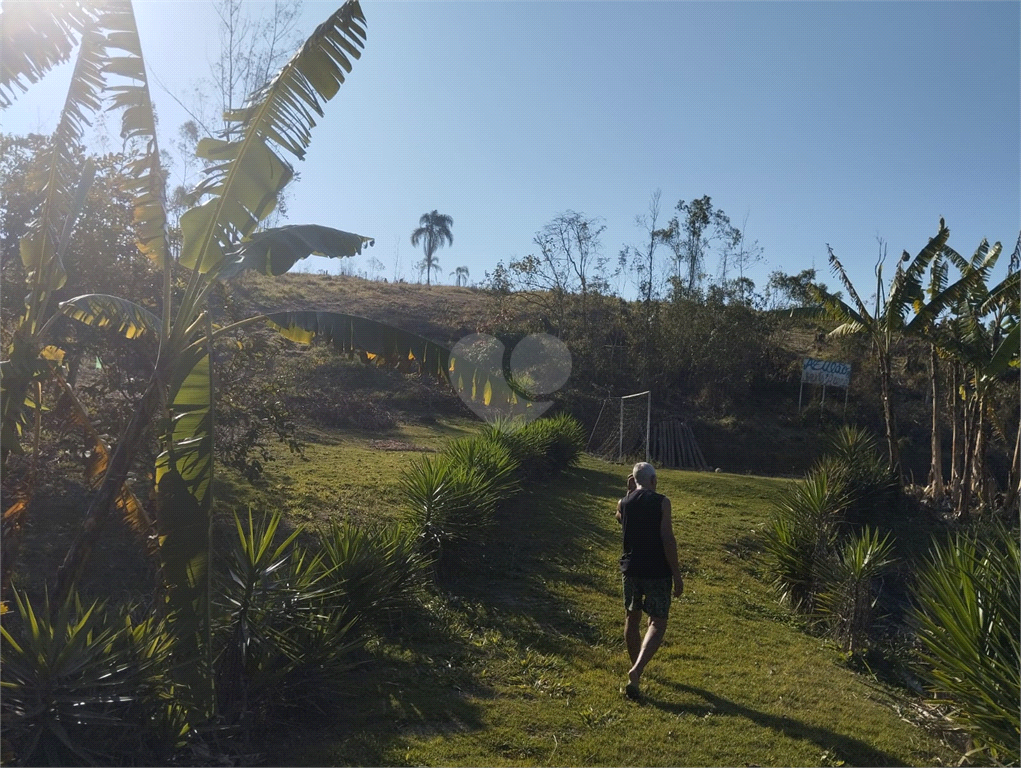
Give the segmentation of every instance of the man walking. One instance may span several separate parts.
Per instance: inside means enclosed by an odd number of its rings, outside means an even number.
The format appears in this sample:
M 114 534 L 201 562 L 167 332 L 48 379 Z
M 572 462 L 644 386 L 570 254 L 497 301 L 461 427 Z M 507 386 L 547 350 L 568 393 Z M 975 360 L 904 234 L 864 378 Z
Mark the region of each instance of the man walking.
M 661 644 L 665 633 L 671 598 L 683 594 L 683 583 L 678 564 L 676 540 L 673 534 L 670 499 L 655 492 L 657 479 L 654 467 L 645 461 L 634 465 L 632 474 L 628 479 L 628 494 L 618 502 L 616 516 L 623 528 L 623 554 L 619 562 L 622 574 L 625 611 L 625 640 L 631 663 L 625 692 L 632 700 L 639 696 L 640 678 L 646 666 Z M 648 616 L 648 627 L 643 639 L 640 632 L 643 610 Z

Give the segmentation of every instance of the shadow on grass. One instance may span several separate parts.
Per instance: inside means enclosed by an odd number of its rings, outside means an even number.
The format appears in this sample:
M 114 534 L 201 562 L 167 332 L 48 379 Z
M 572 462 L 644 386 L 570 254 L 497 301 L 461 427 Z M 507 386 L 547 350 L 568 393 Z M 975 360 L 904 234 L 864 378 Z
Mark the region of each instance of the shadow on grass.
M 661 682 L 681 692 L 699 697 L 705 704 L 687 704 L 665 701 L 649 696 L 644 696 L 642 702 L 673 714 L 700 717 L 711 715 L 742 717 L 791 739 L 812 741 L 849 765 L 864 766 L 886 766 L 905 765 L 892 755 L 877 749 L 864 741 L 824 728 L 808 724 L 793 718 L 762 712 L 726 699 L 704 689 L 669 681 Z
M 611 545 L 615 539 L 597 520 L 602 516 L 612 516 L 613 507 L 609 501 L 593 509 L 577 502 L 579 494 L 611 499 L 621 495 L 621 488 L 604 472 L 581 468 L 541 486 L 529 487 L 501 511 L 485 545 L 463 547 L 452 551 L 438 578 L 442 589 L 456 598 L 484 602 L 495 609 L 497 618 L 503 616 L 506 627 L 494 627 L 514 634 L 518 641 L 543 653 L 563 655 L 565 639 L 592 645 L 604 641 L 597 623 L 558 593 L 556 585 L 563 584 L 600 590 L 605 587 L 605 573 L 616 573 L 616 561 L 599 562 L 596 554 Z

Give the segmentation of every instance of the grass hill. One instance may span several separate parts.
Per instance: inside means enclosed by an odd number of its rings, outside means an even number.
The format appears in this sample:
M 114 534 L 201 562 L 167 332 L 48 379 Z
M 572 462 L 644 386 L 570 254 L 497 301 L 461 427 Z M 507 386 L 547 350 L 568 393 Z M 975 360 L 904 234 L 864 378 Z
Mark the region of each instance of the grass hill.
M 660 489 L 672 498 L 686 591 L 673 605 L 667 640 L 645 675 L 643 703 L 629 702 L 621 693 L 626 671 L 618 572 L 619 532 L 611 511 L 622 491 L 626 468 L 587 458 L 557 485 L 536 484 L 503 511 L 487 546 L 463 545 L 440 562 L 436 588 L 419 609 L 405 614 L 369 650 L 328 713 L 304 712 L 301 724 L 265 734 L 258 747 L 271 765 L 933 765 L 958 759 L 945 742 L 904 719 L 909 708 L 898 693 L 849 669 L 832 643 L 809 635 L 775 603 L 766 583 L 757 535 L 769 513 L 769 501 L 784 481 L 757 477 L 661 470 Z M 390 516 L 397 475 L 417 451 L 433 449 L 476 428 L 469 421 L 440 419 L 434 426 L 399 427 L 390 445 L 380 445 L 373 434 L 321 432 L 307 452 L 310 462 L 286 454 L 272 467 L 268 504 L 283 504 L 289 518 L 317 527 L 342 514 L 368 521 Z
M 826 434 L 844 419 L 867 427 L 880 436 L 883 428 L 877 382 L 863 349 L 829 342 L 816 324 L 788 321 L 769 337 L 770 385 L 750 388 L 744 382 L 710 381 L 704 385 L 730 404 L 725 406 L 699 399 L 688 385 L 668 381 L 653 387 L 653 420 L 678 415 L 690 425 L 709 464 L 731 472 L 799 477 L 822 452 Z M 272 279 L 246 272 L 231 295 L 245 313 L 289 309 L 315 309 L 337 311 L 383 321 L 451 347 L 467 334 L 486 333 L 513 340 L 526 333 L 547 331 L 548 320 L 539 302 L 525 294 L 498 295 L 475 288 L 375 282 L 352 276 L 292 274 Z M 908 474 L 922 480 L 928 470 L 928 416 L 924 385 L 909 355 L 905 365 L 898 417 L 902 438 L 903 462 Z M 604 396 L 638 391 L 639 379 L 619 378 L 627 364 L 606 362 L 615 381 L 598 381 L 599 374 L 588 370 L 576 373 L 553 399 L 592 429 Z M 385 399 L 406 420 L 416 420 L 435 408 L 448 415 L 469 413 L 441 386 L 428 397 L 409 380 L 393 377 L 377 386 L 393 396 L 373 399 L 371 374 L 360 377 L 361 396 L 377 403 Z M 826 405 L 820 405 L 820 389 L 806 386 L 799 411 L 801 358 L 808 356 L 845 359 L 850 354 L 858 355 L 848 405 L 844 407 L 844 392 L 830 389 Z M 304 366 L 306 383 L 320 383 L 340 373 L 335 365 L 326 365 L 320 374 L 295 358 L 295 365 Z M 618 300 L 611 299 L 601 309 L 606 323 L 624 322 L 614 314 Z M 578 364 L 578 342 L 566 341 Z M 711 346 L 703 354 L 714 354 Z

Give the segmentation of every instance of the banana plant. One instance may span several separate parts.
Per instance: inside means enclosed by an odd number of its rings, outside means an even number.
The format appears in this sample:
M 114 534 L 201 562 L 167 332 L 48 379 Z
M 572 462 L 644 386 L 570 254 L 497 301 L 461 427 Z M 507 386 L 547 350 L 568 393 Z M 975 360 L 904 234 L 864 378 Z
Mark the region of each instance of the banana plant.
M 960 475 L 954 478 L 957 512 L 966 517 L 974 491 L 981 492 L 985 482 L 984 463 L 989 420 L 998 428 L 1005 442 L 1010 442 L 1003 424 L 997 424 L 997 412 L 994 407 L 997 384 L 1008 370 L 1017 367 L 1018 361 L 1021 273 L 1012 270 L 998 285 L 989 287 L 987 279 L 1002 252 L 1000 243 L 991 244 L 983 240 L 969 260 L 950 248 L 946 251 L 948 258 L 965 276 L 970 277 L 969 290 L 955 302 L 953 316 L 947 321 L 947 331 L 939 336 L 937 341 L 944 353 L 963 368 L 965 376 L 954 396 L 964 403 L 963 445 L 961 450 Z M 1011 491 L 1016 495 L 1018 450 L 1016 442 L 1009 483 Z
M 851 304 L 817 286 L 810 286 L 813 297 L 820 305 L 820 309 L 808 311 L 812 314 L 827 316 L 840 324 L 829 333 L 833 338 L 861 334 L 869 338 L 875 351 L 881 388 L 890 469 L 900 482 L 901 472 L 893 396 L 893 349 L 895 341 L 904 335 L 915 334 L 932 324 L 933 320 L 964 295 L 978 275 L 967 275 L 933 295 L 926 301 L 922 282 L 929 265 L 945 250 L 950 231 L 941 217 L 939 231 L 913 258 L 906 250 L 898 262 L 888 290 L 883 281 L 882 262 L 876 265 L 876 295 L 874 308 L 870 310 L 861 298 L 832 249 L 828 247 L 830 266 L 852 300 Z
M 492 377 L 469 362 L 457 362 L 444 347 L 385 325 L 336 313 L 281 313 L 254 317 L 222 327 L 213 323 L 207 300 L 215 285 L 249 269 L 280 276 L 306 256 L 350 257 L 373 243 L 372 238 L 316 225 L 293 225 L 258 231 L 294 171 L 285 156 L 303 157 L 324 103 L 336 94 L 365 43 L 365 20 L 357 0 L 350 0 L 323 22 L 276 77 L 251 96 L 243 107 L 225 114 L 230 139 L 204 138 L 196 153 L 210 162 L 192 198 L 197 204 L 180 218 L 183 243 L 176 259 L 168 246 L 166 210 L 154 116 L 133 9 L 128 0 L 111 0 L 101 5 L 75 5 L 86 17 L 78 26 L 56 16 L 70 11 L 62 4 L 36 6 L 49 21 L 24 28 L 25 35 L 72 36 L 82 27 L 79 61 L 89 66 L 71 81 L 68 115 L 77 141 L 81 139 L 82 103 L 97 109 L 106 74 L 131 81 L 108 89 L 113 107 L 122 110 L 122 135 L 146 147 L 132 167 L 138 248 L 163 269 L 163 302 L 158 314 L 121 297 L 91 294 L 64 301 L 45 323 L 39 310 L 29 318 L 34 338 L 45 339 L 56 318 L 66 317 L 88 325 L 112 329 L 130 338 L 151 334 L 159 340 L 158 352 L 145 392 L 106 460 L 103 478 L 90 503 L 81 529 L 57 574 L 56 599 L 67 595 L 86 563 L 149 431 L 156 425 L 162 449 L 155 464 L 156 529 L 169 615 L 179 639 L 184 669 L 209 669 L 209 552 L 213 465 L 213 350 L 218 339 L 268 319 L 288 335 L 306 341 L 320 334 L 342 349 L 358 350 L 379 364 L 397 362 L 465 382 L 485 397 L 517 398 L 503 377 Z M 27 235 L 22 251 L 38 248 L 36 274 L 61 274 L 58 249 L 47 239 L 57 227 L 41 225 Z M 55 53 L 35 61 L 6 60 L 0 88 L 36 76 L 58 59 Z M 209 709 L 212 692 L 200 690 L 211 674 L 192 676 L 194 705 Z M 5 403 L 16 409 L 15 379 L 4 377 Z M 177 297 L 171 289 L 175 281 L 184 288 Z

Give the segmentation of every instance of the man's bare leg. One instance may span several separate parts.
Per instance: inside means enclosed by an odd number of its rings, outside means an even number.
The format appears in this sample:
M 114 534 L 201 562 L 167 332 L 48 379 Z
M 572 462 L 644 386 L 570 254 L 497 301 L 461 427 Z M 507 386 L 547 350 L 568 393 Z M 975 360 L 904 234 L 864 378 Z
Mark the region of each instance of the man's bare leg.
M 625 638 L 627 650 L 631 664 L 634 665 L 638 658 L 642 646 L 641 623 L 643 613 L 641 610 L 625 612 Z
M 629 695 L 637 695 L 640 679 L 645 667 L 652 658 L 662 643 L 667 623 L 667 618 L 650 616 L 647 630 L 639 652 L 628 675 L 629 680 L 628 691 Z

